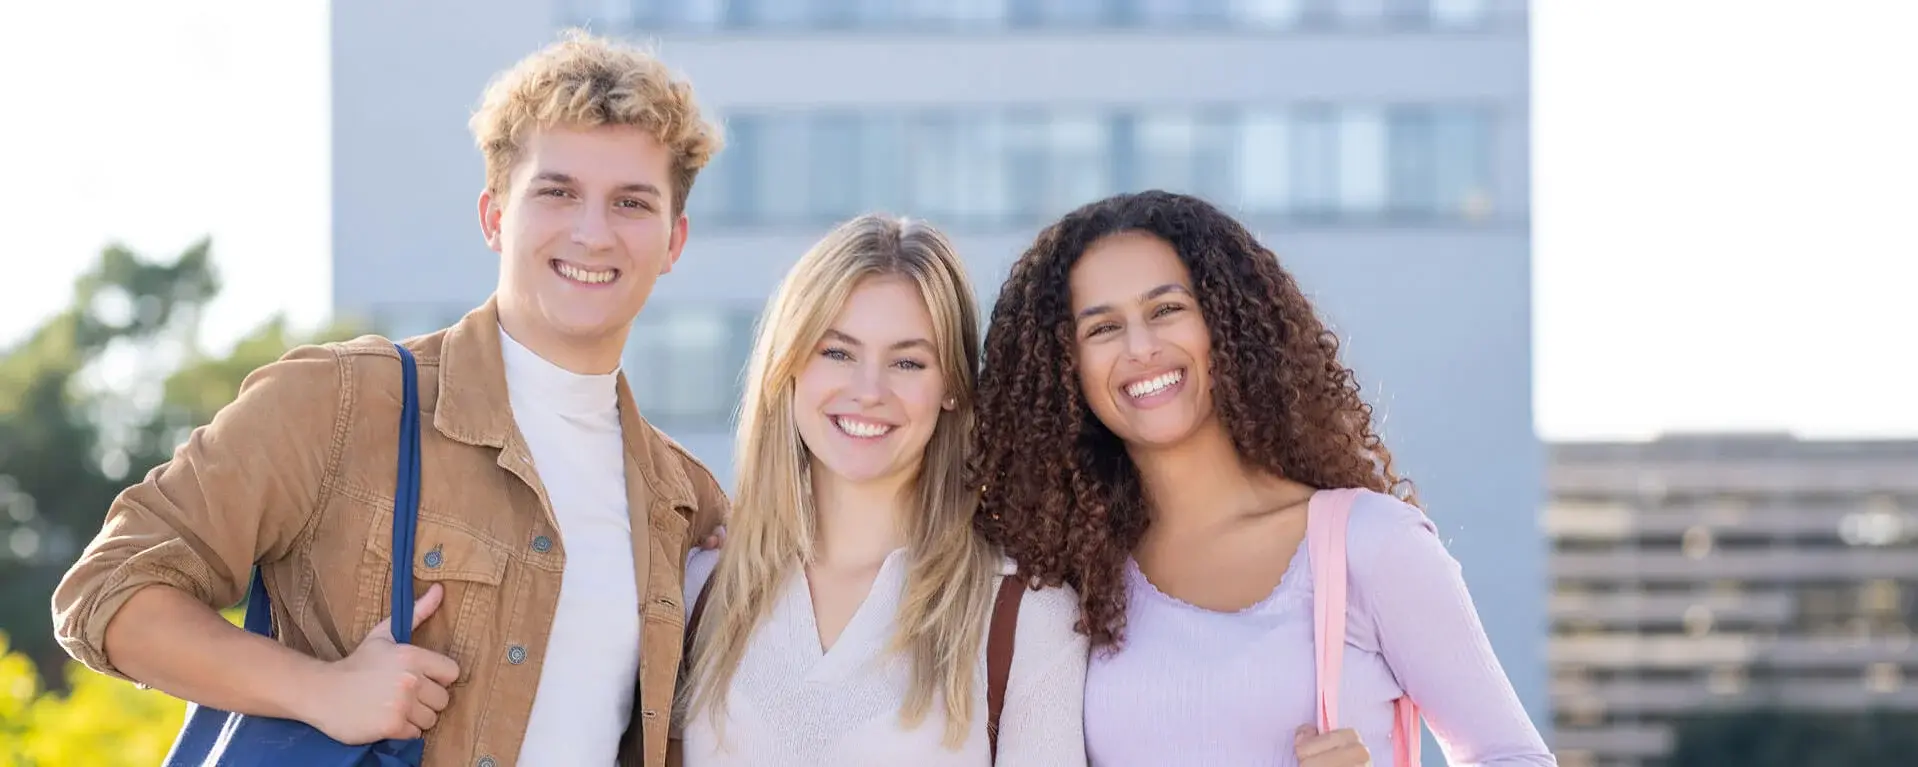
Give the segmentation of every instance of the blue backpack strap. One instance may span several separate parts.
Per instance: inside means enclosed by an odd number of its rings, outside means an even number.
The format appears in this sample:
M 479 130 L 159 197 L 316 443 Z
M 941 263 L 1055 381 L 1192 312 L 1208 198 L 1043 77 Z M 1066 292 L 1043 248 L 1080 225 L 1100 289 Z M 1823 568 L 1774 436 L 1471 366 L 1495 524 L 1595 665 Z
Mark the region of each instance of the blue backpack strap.
M 398 444 L 398 470 L 395 487 L 392 532 L 392 558 L 391 625 L 395 641 L 404 645 L 411 642 L 414 603 L 413 574 L 413 559 L 420 492 L 421 461 L 420 450 L 420 417 L 417 390 L 417 373 L 415 360 L 410 351 L 395 343 L 402 365 L 403 395 Z
M 250 633 L 271 638 L 272 634 L 271 604 L 260 570 L 256 565 L 252 576 L 243 624 L 243 628 Z
M 395 343 L 402 366 L 403 390 L 402 411 L 399 426 L 398 470 L 395 488 L 392 535 L 393 579 L 391 614 L 394 637 L 398 643 L 410 643 L 414 602 L 412 572 L 421 470 L 419 412 L 416 361 L 410 351 Z M 271 602 L 260 570 L 256 565 L 251 578 L 243 627 L 248 632 L 267 637 L 274 636 L 271 613 Z

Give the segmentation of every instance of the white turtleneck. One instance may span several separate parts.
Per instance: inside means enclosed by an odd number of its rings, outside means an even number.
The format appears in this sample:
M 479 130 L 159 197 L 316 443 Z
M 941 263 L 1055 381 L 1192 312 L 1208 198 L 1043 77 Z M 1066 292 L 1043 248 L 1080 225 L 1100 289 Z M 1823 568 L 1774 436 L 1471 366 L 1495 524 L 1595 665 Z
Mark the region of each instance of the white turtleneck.
M 512 414 L 529 450 L 559 529 L 550 550 L 564 555 L 561 588 L 518 765 L 614 765 L 619 740 L 628 723 L 639 659 L 640 626 L 631 523 L 628 510 L 623 442 L 617 403 L 617 374 L 581 375 L 560 368 L 512 339 L 501 329 L 501 347 Z

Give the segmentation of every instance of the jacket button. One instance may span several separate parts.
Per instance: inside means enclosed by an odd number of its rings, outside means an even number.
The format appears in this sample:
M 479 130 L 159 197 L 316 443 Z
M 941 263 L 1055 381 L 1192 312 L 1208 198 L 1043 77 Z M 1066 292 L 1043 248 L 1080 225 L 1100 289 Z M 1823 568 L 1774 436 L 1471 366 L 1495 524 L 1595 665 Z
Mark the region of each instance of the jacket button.
M 423 558 L 423 564 L 429 569 L 436 569 L 440 567 L 443 562 L 443 556 L 440 549 L 436 547 L 425 554 Z
M 546 536 L 537 536 L 532 543 L 532 548 L 535 552 L 542 553 L 548 552 L 552 546 L 552 542 L 550 538 Z
M 527 652 L 523 646 L 519 645 L 513 645 L 508 648 L 507 656 L 509 663 L 515 665 L 521 664 L 526 660 Z
M 476 767 L 496 767 L 496 761 L 491 756 L 483 756 L 476 762 Z

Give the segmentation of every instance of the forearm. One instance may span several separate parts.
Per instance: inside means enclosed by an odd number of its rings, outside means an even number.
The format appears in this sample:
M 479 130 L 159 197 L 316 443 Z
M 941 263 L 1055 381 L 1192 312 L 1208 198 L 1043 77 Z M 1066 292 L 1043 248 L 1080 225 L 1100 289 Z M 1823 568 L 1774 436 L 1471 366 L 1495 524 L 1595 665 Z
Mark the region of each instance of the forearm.
M 243 631 L 190 595 L 166 584 L 155 584 L 133 594 L 109 622 L 105 634 L 105 650 L 113 666 L 127 676 L 170 695 L 202 705 L 243 714 L 309 721 L 303 702 L 312 699 L 327 663 L 287 648 L 270 639 Z

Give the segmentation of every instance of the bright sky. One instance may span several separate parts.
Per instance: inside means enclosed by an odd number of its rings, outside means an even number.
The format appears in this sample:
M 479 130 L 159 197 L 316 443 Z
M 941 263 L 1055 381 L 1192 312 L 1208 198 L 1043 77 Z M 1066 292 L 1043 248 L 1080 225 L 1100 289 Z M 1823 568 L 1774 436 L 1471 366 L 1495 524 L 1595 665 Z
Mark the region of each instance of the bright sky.
M 1670 429 L 1787 429 L 1809 436 L 1918 435 L 1918 324 L 1909 287 L 1918 283 L 1918 228 L 1896 223 L 1918 206 L 1918 101 L 1909 96 L 1918 53 L 1907 38 L 1918 25 L 1918 3 L 1863 0 L 1763 4 L 1734 0 L 1535 0 L 1534 9 L 1536 403 L 1539 432 L 1548 439 L 1646 436 Z M 0 257 L 0 344 L 9 344 L 64 301 L 71 280 L 111 238 L 147 253 L 169 254 L 209 232 L 228 287 L 211 320 L 216 343 L 226 343 L 276 310 L 310 326 L 327 312 L 325 2 L 318 0 L 93 1 L 79 4 L 9 3 L 0 8 L 0 68 L 9 103 L 38 118 L 0 121 L 11 183 L 0 185 L 0 214 L 10 245 Z

